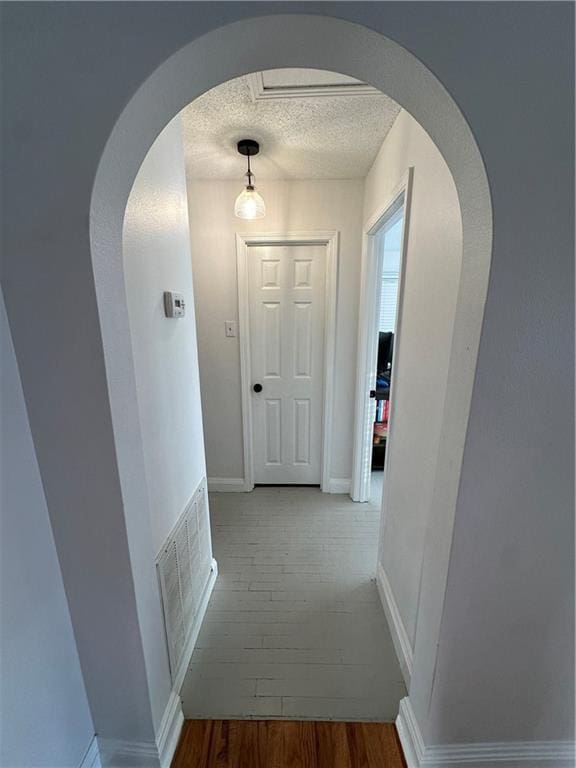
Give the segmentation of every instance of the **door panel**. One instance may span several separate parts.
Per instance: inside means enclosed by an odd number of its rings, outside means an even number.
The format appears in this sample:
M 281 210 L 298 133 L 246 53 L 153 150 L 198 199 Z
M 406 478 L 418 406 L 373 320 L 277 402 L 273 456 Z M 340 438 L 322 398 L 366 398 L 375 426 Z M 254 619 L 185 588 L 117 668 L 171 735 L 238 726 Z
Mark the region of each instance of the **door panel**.
M 295 464 L 310 464 L 310 434 L 311 430 L 310 419 L 310 399 L 295 399 L 294 403 L 295 425 L 294 423 L 295 445 Z
M 263 329 L 263 354 L 264 358 L 263 377 L 281 377 L 281 306 L 280 302 L 262 302 Z
M 294 347 L 294 376 L 300 378 L 304 377 L 309 378 L 311 374 L 312 332 L 312 302 L 294 302 L 294 327 L 293 331 Z
M 266 452 L 266 465 L 281 465 L 282 461 L 281 420 L 281 399 L 267 399 L 265 401 L 265 430 Z
M 252 384 L 261 383 L 262 392 L 252 392 L 254 478 L 256 484 L 319 484 L 321 472 L 326 260 L 326 245 L 267 245 L 248 247 L 250 342 Z

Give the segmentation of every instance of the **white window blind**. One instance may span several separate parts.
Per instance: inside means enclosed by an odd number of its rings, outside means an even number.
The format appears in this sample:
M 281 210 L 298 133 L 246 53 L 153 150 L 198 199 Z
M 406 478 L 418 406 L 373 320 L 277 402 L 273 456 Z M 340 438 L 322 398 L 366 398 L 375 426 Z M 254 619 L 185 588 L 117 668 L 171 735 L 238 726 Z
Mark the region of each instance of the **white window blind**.
M 398 291 L 398 274 L 390 273 L 384 273 L 382 277 L 380 297 L 379 328 L 379 332 L 394 332 L 395 328 L 396 311 Z
M 381 279 L 379 317 L 379 332 L 395 332 L 395 325 L 398 295 L 401 249 L 401 243 L 403 223 L 403 208 L 399 208 L 385 224 L 380 238 L 381 260 Z

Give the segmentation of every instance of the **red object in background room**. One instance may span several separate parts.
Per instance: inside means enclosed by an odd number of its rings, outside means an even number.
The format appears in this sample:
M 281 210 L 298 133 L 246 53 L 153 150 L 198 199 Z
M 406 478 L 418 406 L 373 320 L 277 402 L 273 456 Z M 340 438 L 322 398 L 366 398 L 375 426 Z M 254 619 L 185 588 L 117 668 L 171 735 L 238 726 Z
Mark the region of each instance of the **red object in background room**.
M 389 401 L 387 400 L 383 402 L 383 404 L 382 423 L 386 425 L 388 424 L 389 416 Z

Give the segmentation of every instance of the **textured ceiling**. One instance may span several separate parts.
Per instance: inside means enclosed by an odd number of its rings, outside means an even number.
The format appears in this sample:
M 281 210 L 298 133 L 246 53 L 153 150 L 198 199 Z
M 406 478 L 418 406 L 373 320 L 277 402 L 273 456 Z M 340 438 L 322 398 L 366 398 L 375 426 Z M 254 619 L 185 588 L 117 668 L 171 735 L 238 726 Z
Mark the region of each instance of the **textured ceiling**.
M 391 98 L 379 93 L 354 92 L 341 88 L 337 94 L 320 92 L 305 93 L 311 82 L 320 83 L 323 78 L 312 78 L 310 70 L 301 70 L 300 82 L 296 82 L 292 70 L 286 70 L 283 82 L 281 70 L 268 80 L 286 91 L 276 99 L 270 92 L 260 99 L 254 88 L 254 76 L 242 77 L 225 83 L 201 96 L 182 111 L 187 172 L 191 178 L 242 179 L 247 163 L 235 150 L 238 139 L 253 138 L 261 143 L 261 152 L 251 163 L 256 179 L 361 178 L 366 175 L 400 108 Z M 348 78 L 341 82 L 353 88 L 356 83 Z M 286 92 L 298 89 L 302 90 L 286 97 Z

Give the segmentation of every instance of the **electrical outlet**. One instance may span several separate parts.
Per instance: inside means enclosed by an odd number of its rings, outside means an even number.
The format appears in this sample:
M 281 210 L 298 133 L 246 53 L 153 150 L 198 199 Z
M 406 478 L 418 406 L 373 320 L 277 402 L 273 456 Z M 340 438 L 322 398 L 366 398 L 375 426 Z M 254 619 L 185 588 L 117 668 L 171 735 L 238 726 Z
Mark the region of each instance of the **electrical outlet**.
M 228 337 L 236 337 L 236 321 L 225 321 L 225 336 Z

